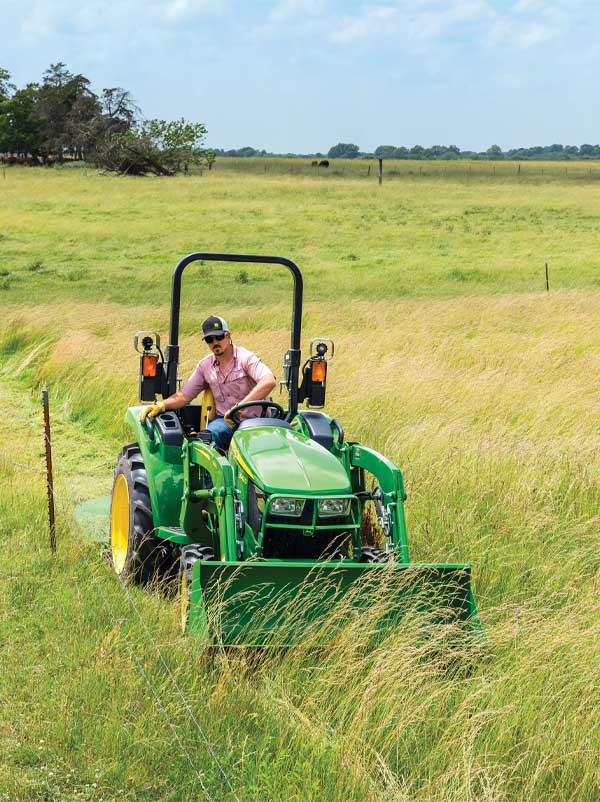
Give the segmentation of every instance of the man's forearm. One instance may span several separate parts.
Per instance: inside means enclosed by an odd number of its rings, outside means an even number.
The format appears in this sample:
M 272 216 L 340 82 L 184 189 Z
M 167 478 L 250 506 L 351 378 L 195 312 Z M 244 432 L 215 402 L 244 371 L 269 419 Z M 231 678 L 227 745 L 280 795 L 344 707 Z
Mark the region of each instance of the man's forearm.
M 163 400 L 165 410 L 174 410 L 179 409 L 185 406 L 190 403 L 191 399 L 189 398 L 180 391 L 177 391 L 176 393 Z

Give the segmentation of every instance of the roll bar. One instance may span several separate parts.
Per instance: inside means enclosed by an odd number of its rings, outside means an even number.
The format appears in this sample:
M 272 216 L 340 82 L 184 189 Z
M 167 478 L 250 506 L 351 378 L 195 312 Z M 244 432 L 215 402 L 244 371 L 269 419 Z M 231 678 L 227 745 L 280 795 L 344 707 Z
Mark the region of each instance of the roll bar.
M 181 288 L 181 279 L 183 272 L 188 265 L 196 261 L 225 262 L 252 264 L 272 264 L 287 267 L 293 275 L 293 302 L 291 326 L 291 341 L 289 355 L 289 408 L 287 418 L 291 419 L 297 413 L 298 401 L 298 379 L 301 360 L 301 328 L 303 285 L 302 275 L 296 264 L 290 260 L 282 257 L 254 255 L 203 253 L 191 253 L 181 259 L 177 264 L 173 274 L 171 308 L 170 339 L 166 351 L 165 371 L 168 396 L 174 394 L 177 389 L 177 377 L 179 357 L 179 327 Z

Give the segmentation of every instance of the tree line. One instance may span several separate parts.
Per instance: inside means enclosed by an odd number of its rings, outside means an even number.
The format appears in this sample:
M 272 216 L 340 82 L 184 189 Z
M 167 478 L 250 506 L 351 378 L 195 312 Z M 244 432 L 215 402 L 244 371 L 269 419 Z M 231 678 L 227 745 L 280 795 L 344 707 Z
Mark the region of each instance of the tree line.
M 49 65 L 40 82 L 29 83 L 20 89 L 13 85 L 9 71 L 0 67 L 0 154 L 4 154 L 3 161 L 51 165 L 69 160 L 84 160 L 104 169 L 125 174 L 140 175 L 148 173 L 170 175 L 195 163 L 207 163 L 210 167 L 215 158 L 213 153 L 202 148 L 207 128 L 201 123 L 188 122 L 183 119 L 172 121 L 143 118 L 130 93 L 121 87 L 103 88 L 99 94 L 92 90 L 90 80 L 83 75 L 71 73 L 63 62 Z
M 456 146 L 449 146 L 437 145 L 427 148 L 418 145 L 411 148 L 390 146 L 378 146 L 372 155 L 378 158 L 419 160 L 470 160 L 515 161 L 537 160 L 552 161 L 600 159 L 600 145 L 583 144 L 580 146 L 556 144 L 546 146 L 536 146 L 511 149 L 504 151 L 497 145 L 493 145 L 484 151 L 461 150 Z
M 401 146 L 380 145 L 372 152 L 363 152 L 355 143 L 338 143 L 330 148 L 327 153 L 295 153 L 277 154 L 249 147 L 228 150 L 218 149 L 214 152 L 221 157 L 262 157 L 319 158 L 370 159 L 374 158 L 412 160 L 514 160 L 521 161 L 532 160 L 559 161 L 600 159 L 600 145 L 583 144 L 579 146 L 557 144 L 510 149 L 504 152 L 498 145 L 493 145 L 484 151 L 460 150 L 456 145 L 435 145 L 429 148 L 417 145 L 410 148 Z
M 32 164 L 52 164 L 69 160 L 84 160 L 104 169 L 135 175 L 148 173 L 170 175 L 193 164 L 206 164 L 210 169 L 217 155 L 224 157 L 259 157 L 280 156 L 311 159 L 327 157 L 352 159 L 369 158 L 424 160 L 587 160 L 600 158 L 600 145 L 584 144 L 579 146 L 558 144 L 503 150 L 496 144 L 483 151 L 462 150 L 455 145 L 413 146 L 380 145 L 372 152 L 364 152 L 354 143 L 336 143 L 327 153 L 279 154 L 248 147 L 226 150 L 206 150 L 203 146 L 207 128 L 201 123 L 145 119 L 128 91 L 120 87 L 103 88 L 99 94 L 93 91 L 90 80 L 84 75 L 70 72 L 63 62 L 49 65 L 40 82 L 30 83 L 19 89 L 12 83 L 9 71 L 0 67 L 0 154 L 4 154 L 3 161 L 25 161 Z

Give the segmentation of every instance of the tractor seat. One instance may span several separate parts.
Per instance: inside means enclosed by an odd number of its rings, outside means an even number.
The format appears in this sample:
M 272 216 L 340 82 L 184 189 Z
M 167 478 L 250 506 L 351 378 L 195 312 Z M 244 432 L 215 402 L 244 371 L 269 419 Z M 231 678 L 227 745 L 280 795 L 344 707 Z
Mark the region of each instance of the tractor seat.
M 239 426 L 238 430 L 264 426 L 271 427 L 277 427 L 289 429 L 292 429 L 291 425 L 287 422 L 280 419 L 273 418 L 253 417 L 255 418 L 243 419 Z

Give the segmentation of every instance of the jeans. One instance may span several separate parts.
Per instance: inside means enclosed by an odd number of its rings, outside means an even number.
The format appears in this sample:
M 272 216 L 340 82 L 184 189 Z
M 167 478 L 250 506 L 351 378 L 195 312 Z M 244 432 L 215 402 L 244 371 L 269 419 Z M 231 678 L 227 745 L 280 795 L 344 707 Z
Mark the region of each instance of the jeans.
M 224 420 L 223 416 L 216 416 L 213 420 L 208 422 L 207 428 L 211 433 L 214 444 L 218 447 L 224 450 L 228 448 L 235 430 L 230 427 Z

